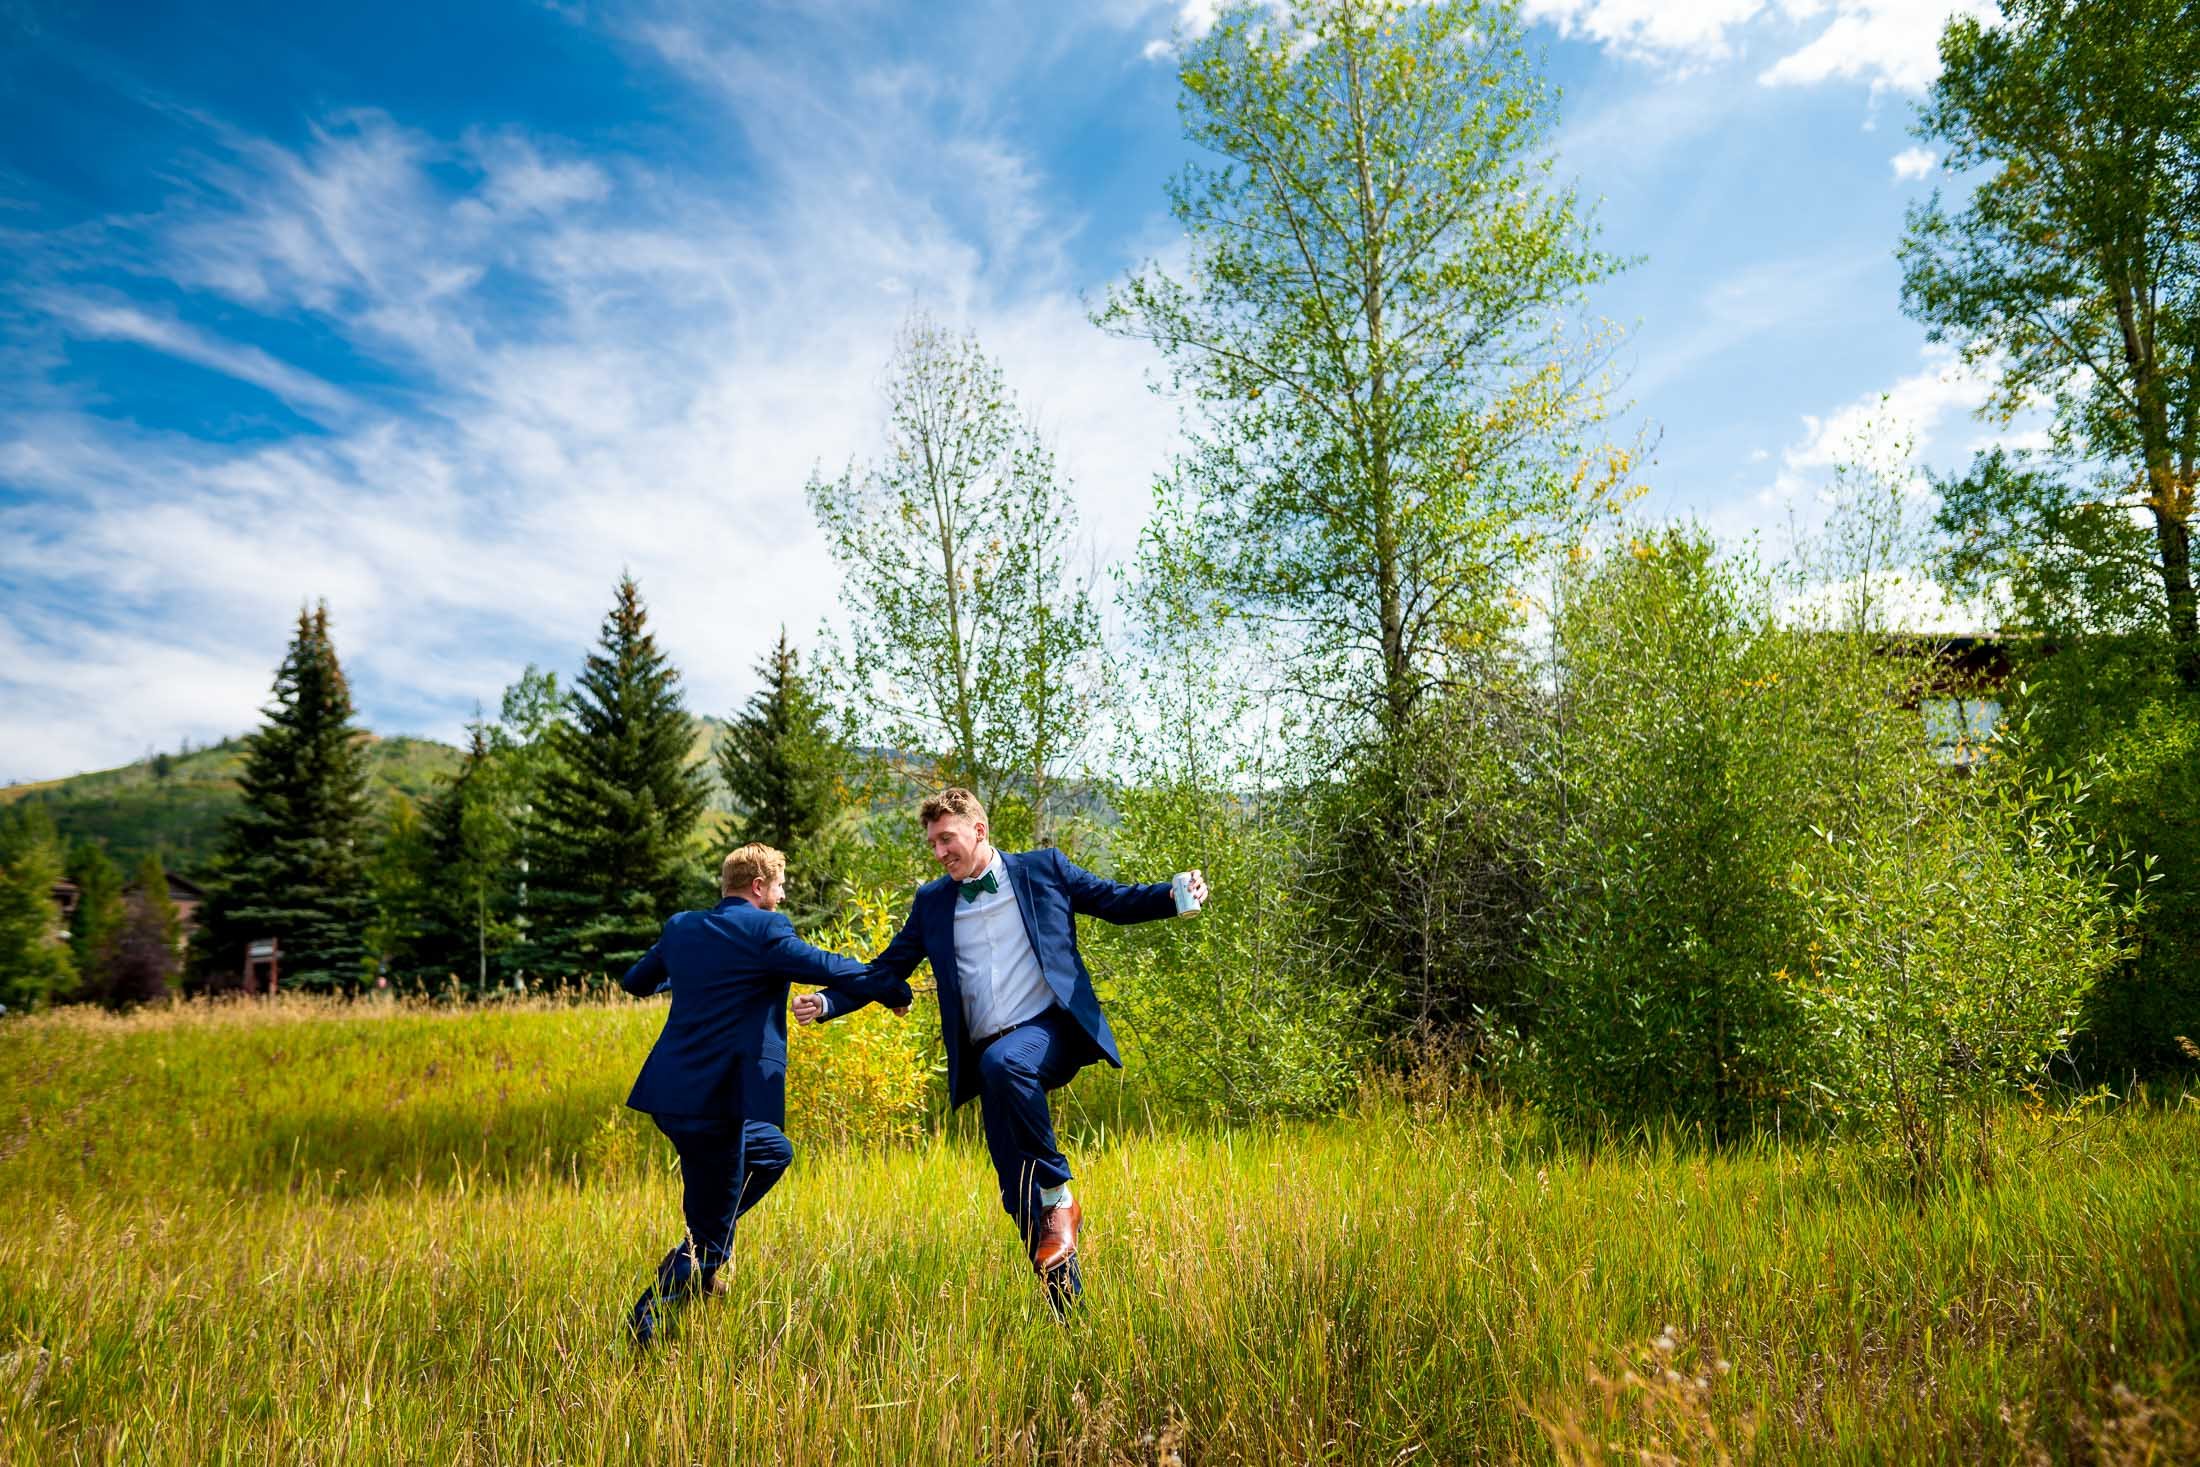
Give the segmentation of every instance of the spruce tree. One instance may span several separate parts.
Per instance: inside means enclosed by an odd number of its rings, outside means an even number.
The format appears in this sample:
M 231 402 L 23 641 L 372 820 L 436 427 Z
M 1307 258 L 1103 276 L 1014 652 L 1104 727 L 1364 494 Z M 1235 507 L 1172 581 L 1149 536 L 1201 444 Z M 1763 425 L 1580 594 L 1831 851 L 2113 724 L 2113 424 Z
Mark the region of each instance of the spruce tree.
M 486 988 L 492 940 L 500 947 L 510 918 L 513 854 L 509 814 L 501 808 L 498 763 L 485 725 L 478 720 L 469 727 L 469 742 L 463 761 L 424 812 L 422 840 L 430 899 L 424 903 L 416 946 L 419 975 L 433 982 L 454 975 L 470 986 Z
M 361 732 L 353 724 L 353 704 L 333 645 L 325 602 L 299 616 L 295 636 L 277 672 L 265 724 L 250 738 L 240 782 L 244 804 L 228 821 L 206 919 L 209 966 L 218 974 L 240 971 L 246 942 L 268 936 L 280 940 L 283 985 L 326 988 L 354 984 L 362 977 L 371 900 L 365 870 L 368 824 L 367 778 Z
M 776 648 L 758 665 L 761 686 L 730 724 L 716 751 L 718 769 L 735 807 L 731 833 L 733 843 L 764 842 L 789 854 L 790 903 L 798 916 L 815 916 L 829 906 L 835 873 L 832 826 L 849 803 L 847 748 L 829 731 L 826 705 L 815 695 L 783 627 Z
M 690 846 L 707 799 L 707 774 L 691 761 L 692 728 L 678 689 L 679 675 L 655 645 L 636 583 L 622 575 L 596 651 L 588 657 L 562 717 L 545 734 L 548 753 L 531 816 L 529 906 L 534 967 L 561 974 L 618 973 L 648 949 L 666 918 L 698 890 L 700 867 Z
M 60 915 L 53 898 L 53 888 L 64 872 L 61 848 L 51 818 L 41 804 L 26 801 L 0 811 L 0 1004 L 11 1010 L 29 1010 L 68 993 L 74 984 L 75 970 L 69 947 L 61 935 Z
M 71 852 L 67 873 L 78 889 L 78 902 L 70 921 L 70 942 L 77 974 L 76 998 L 93 1000 L 104 999 L 107 983 L 105 964 L 107 948 L 124 921 L 124 877 L 102 845 L 88 840 L 78 842 Z

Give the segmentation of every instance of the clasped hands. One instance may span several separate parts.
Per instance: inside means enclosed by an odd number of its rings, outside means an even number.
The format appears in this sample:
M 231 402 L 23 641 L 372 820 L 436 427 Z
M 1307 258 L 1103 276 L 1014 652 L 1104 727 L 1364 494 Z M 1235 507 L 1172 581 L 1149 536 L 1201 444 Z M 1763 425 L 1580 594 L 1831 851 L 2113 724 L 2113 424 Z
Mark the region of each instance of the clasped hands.
M 793 998 L 792 1011 L 798 1023 L 804 1026 L 813 1025 L 825 1017 L 826 1005 L 821 993 L 803 993 Z M 891 1007 L 891 1012 L 898 1017 L 905 1017 L 909 1011 L 909 1004 Z

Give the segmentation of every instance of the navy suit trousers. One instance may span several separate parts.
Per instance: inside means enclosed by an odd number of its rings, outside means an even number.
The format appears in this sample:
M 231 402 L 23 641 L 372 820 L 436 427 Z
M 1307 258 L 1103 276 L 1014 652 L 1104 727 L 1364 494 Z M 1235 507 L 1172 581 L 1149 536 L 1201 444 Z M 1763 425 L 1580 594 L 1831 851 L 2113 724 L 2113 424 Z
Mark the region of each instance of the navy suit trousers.
M 1073 1017 L 1057 1005 L 1033 1020 L 997 1036 L 983 1046 L 978 1056 L 979 1092 L 985 1135 L 999 1182 L 1002 1205 L 1029 1243 L 1039 1212 L 1039 1189 L 1068 1183 L 1072 1174 L 1054 1136 L 1047 1093 L 1068 1083 L 1095 1056 L 1092 1041 Z
M 696 1245 L 700 1265 L 706 1274 L 716 1271 L 730 1253 L 737 1218 L 756 1204 L 778 1181 L 792 1161 L 794 1149 L 780 1128 L 762 1121 L 656 1115 L 655 1122 L 673 1144 L 679 1157 L 683 1184 L 683 1210 L 689 1236 Z

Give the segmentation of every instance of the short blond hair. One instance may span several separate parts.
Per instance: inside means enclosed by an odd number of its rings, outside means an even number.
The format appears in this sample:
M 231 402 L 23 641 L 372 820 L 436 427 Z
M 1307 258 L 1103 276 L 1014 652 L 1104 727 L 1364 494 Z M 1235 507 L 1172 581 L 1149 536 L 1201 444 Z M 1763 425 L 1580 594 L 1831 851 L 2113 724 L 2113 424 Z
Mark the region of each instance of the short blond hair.
M 784 853 L 764 843 L 751 843 L 735 849 L 725 857 L 721 872 L 722 894 L 733 895 L 745 890 L 759 878 L 771 883 L 784 877 L 786 863 Z
M 970 790 L 960 787 L 949 787 L 927 798 L 920 808 L 921 823 L 927 828 L 936 820 L 947 815 L 963 816 L 975 822 L 982 822 L 987 819 L 985 807 Z

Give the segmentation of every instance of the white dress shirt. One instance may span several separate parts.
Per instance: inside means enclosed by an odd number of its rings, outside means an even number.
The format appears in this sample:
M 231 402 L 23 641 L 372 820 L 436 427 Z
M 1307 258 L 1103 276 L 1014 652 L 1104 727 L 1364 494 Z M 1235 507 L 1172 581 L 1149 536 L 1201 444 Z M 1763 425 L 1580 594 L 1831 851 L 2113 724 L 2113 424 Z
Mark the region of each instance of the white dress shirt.
M 982 1041 L 1009 1027 L 1040 1015 L 1056 1001 L 1042 974 L 1001 856 L 996 850 L 988 870 L 999 888 L 966 901 L 958 885 L 954 895 L 955 907 L 953 929 L 956 966 L 966 1030 L 973 1041 Z

